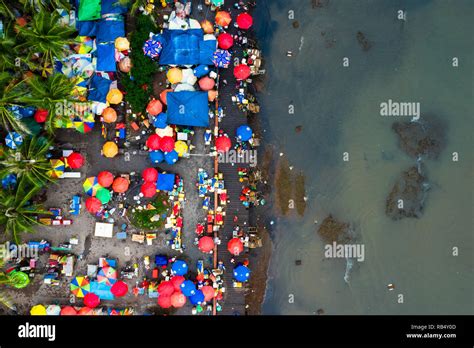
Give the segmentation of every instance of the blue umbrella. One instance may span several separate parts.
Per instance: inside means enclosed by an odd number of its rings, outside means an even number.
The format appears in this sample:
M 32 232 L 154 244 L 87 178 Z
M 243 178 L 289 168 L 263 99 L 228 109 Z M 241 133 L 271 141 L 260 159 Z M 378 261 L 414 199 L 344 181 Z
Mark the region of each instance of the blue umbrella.
M 178 153 L 174 150 L 170 151 L 172 152 L 165 153 L 165 155 L 164 155 L 166 163 L 167 163 L 170 165 L 172 165 L 176 163 L 178 159 Z
M 226 50 L 218 49 L 214 52 L 212 60 L 216 67 L 223 68 L 228 68 L 229 65 L 231 60 L 231 54 Z
M 150 151 L 149 154 L 149 160 L 153 163 L 160 163 L 164 161 L 164 155 L 162 151 L 157 150 L 155 151 Z
M 250 270 L 248 267 L 241 265 L 240 265 L 235 268 L 234 269 L 233 274 L 235 279 L 240 282 L 244 282 L 248 280 L 250 277 Z
M 15 188 L 17 181 L 17 176 L 14 174 L 8 174 L 2 178 L 1 183 L 3 188 L 6 189 L 11 189 Z
M 177 275 L 182 276 L 186 274 L 188 270 L 188 266 L 187 263 L 181 260 L 176 260 L 173 264 L 171 269 L 173 274 Z
M 189 298 L 192 304 L 195 305 L 202 304 L 200 303 L 204 302 L 205 297 L 202 291 L 201 290 L 197 290 L 194 295 L 190 296 Z
M 189 280 L 185 280 L 180 286 L 181 290 L 184 295 L 188 297 L 193 295 L 196 294 L 196 288 L 195 284 L 191 281 Z
M 168 263 L 168 258 L 166 256 L 162 255 L 156 255 L 155 258 L 155 264 L 158 266 L 166 266 Z
M 12 149 L 17 149 L 23 142 L 23 138 L 19 133 L 15 132 L 9 132 L 5 139 L 6 146 L 10 147 Z
M 161 113 L 154 117 L 153 122 L 154 127 L 158 128 L 163 129 L 167 127 L 167 114 L 165 113 Z
M 253 134 L 252 129 L 247 125 L 240 125 L 242 126 L 238 127 L 236 133 L 239 140 L 246 141 L 250 140 Z
M 145 55 L 150 57 L 153 58 L 157 57 L 161 53 L 162 47 L 161 43 L 155 40 L 151 39 L 150 39 L 146 41 L 143 47 L 143 51 Z
M 210 71 L 209 66 L 205 65 L 200 65 L 193 69 L 193 71 L 194 75 L 199 78 L 204 76 L 208 74 Z

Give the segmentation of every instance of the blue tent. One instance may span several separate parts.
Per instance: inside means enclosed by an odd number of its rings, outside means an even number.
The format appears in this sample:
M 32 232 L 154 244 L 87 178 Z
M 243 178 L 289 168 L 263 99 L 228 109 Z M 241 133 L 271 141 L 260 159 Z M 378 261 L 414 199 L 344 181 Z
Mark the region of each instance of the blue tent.
M 181 92 L 169 92 L 166 94 L 167 102 L 167 107 L 168 123 L 170 124 L 186 126 L 207 127 L 209 126 L 209 117 L 208 92 L 199 92 L 183 91 Z
M 92 101 L 96 101 L 104 103 L 106 102 L 106 98 L 107 94 L 109 91 L 111 83 L 111 81 L 102 77 L 95 75 L 91 78 L 90 86 L 89 89 L 88 100 Z
M 149 154 L 149 160 L 153 163 L 155 164 L 160 163 L 164 161 L 164 155 L 162 151 L 157 150 L 155 151 L 150 151 Z
M 172 273 L 174 273 L 176 275 L 182 276 L 186 274 L 188 270 L 188 266 L 187 263 L 181 260 L 176 260 L 172 265 Z
M 163 174 L 159 173 L 158 176 L 156 188 L 159 190 L 166 191 L 172 191 L 173 189 L 174 184 L 175 180 L 175 174 Z
M 171 150 L 173 151 L 164 154 L 164 157 L 167 164 L 171 165 L 175 164 L 178 160 L 179 156 L 177 152 L 175 150 Z
M 115 53 L 115 47 L 114 43 L 108 43 L 102 44 L 97 45 L 97 70 L 99 71 L 112 72 L 116 72 Z
M 234 267 L 233 275 L 236 280 L 240 282 L 244 282 L 248 280 L 250 277 L 250 270 L 248 267 L 241 265 L 240 265 L 235 268 Z
M 162 255 L 156 255 L 155 258 L 155 264 L 158 266 L 166 266 L 168 263 L 168 258 L 166 256 Z
M 108 285 L 104 283 L 99 283 L 96 281 L 92 281 L 90 284 L 90 292 L 94 293 L 95 294 L 102 300 L 114 300 L 115 298 L 111 291 L 111 286 Z
M 99 21 L 97 35 L 97 43 L 113 42 L 118 37 L 125 37 L 125 28 L 123 20 L 107 20 L 103 19 Z
M 163 48 L 159 59 L 160 65 L 197 65 L 201 64 L 208 65 L 213 65 L 212 58 L 217 46 L 217 40 L 204 40 L 204 33 L 202 29 L 174 30 L 165 29 L 162 35 L 155 35 L 154 38 L 162 44 Z
M 204 302 L 205 297 L 202 291 L 201 290 L 197 290 L 195 294 L 189 297 L 190 301 L 193 305 L 197 305 L 203 302 Z
M 167 114 L 162 112 L 153 118 L 153 126 L 157 128 L 163 129 L 167 127 Z
M 180 286 L 181 290 L 184 295 L 188 297 L 193 295 L 196 294 L 196 288 L 195 284 L 191 281 L 189 280 L 185 280 Z
M 236 134 L 239 139 L 239 140 L 246 141 L 250 140 L 253 134 L 252 129 L 247 125 L 242 125 L 238 127 L 236 131 Z

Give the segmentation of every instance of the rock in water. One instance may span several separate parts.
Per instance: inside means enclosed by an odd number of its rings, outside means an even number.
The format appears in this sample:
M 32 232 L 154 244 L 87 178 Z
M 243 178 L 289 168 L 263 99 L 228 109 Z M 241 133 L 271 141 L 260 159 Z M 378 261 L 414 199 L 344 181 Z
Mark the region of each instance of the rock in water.
M 334 243 L 332 242 L 341 243 L 346 243 L 351 240 L 350 233 L 350 227 L 348 223 L 343 223 L 338 221 L 331 215 L 330 215 L 324 219 L 319 227 L 318 232 L 322 238 L 326 243 Z
M 400 177 L 393 187 L 386 201 L 386 214 L 394 220 L 398 220 L 407 217 L 421 217 L 425 198 L 428 187 L 425 177 L 418 172 L 418 168 L 414 166 L 402 173 Z
M 407 154 L 415 158 L 422 156 L 428 158 L 435 159 L 439 156 L 445 145 L 445 132 L 446 126 L 436 119 L 430 117 L 421 119 L 419 122 L 395 122 L 392 126 L 392 128 L 399 137 L 399 145 Z

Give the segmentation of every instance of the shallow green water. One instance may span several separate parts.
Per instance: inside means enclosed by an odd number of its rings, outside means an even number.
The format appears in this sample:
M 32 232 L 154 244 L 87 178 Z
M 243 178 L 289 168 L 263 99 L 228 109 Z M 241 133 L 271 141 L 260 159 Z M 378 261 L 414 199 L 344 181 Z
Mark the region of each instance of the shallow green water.
M 312 9 L 310 0 L 259 0 L 257 29 L 264 52 L 268 79 L 266 91 L 260 95 L 267 141 L 280 147 L 295 168 L 303 170 L 307 179 L 308 206 L 304 217 L 276 218 L 273 233 L 275 248 L 270 267 L 264 314 L 314 314 L 320 307 L 328 314 L 474 314 L 473 293 L 473 179 L 472 133 L 473 127 L 473 85 L 472 74 L 473 48 L 471 19 L 474 7 L 473 1 L 369 1 L 331 0 L 326 8 Z M 447 146 L 437 161 L 424 161 L 431 186 L 422 218 L 395 222 L 385 217 L 385 199 L 399 173 L 416 163 L 398 148 L 391 125 L 397 118 L 380 117 L 380 103 L 389 100 L 421 102 L 422 118 L 433 113 L 446 123 Z M 344 282 L 345 260 L 324 260 L 322 242 L 316 232 L 317 223 L 330 213 L 344 221 L 352 223 L 361 236 L 360 242 L 365 244 L 365 261 L 356 265 L 350 274 L 349 283 Z M 367 52 L 363 52 L 355 35 L 360 29 L 374 46 Z M 296 30 L 288 18 L 288 10 L 293 10 L 300 25 Z M 395 14 L 400 8 L 407 11 L 406 21 L 398 21 Z M 451 66 L 451 57 L 459 57 L 460 67 Z M 342 67 L 343 56 L 351 59 L 349 68 Z M 295 104 L 295 115 L 288 115 L 289 103 Z M 349 152 L 350 162 L 342 162 L 342 152 Z M 459 152 L 460 162 L 452 162 L 452 152 Z M 452 256 L 452 247 L 459 247 L 459 256 Z M 304 127 L 299 135 L 293 130 L 298 124 Z M 387 283 L 395 284 L 395 291 L 387 291 Z M 397 303 L 399 293 L 404 295 L 404 304 Z M 302 266 L 295 266 L 295 259 L 302 259 Z M 293 51 L 293 57 L 286 57 L 287 50 Z M 294 303 L 290 303 L 290 294 L 294 295 Z

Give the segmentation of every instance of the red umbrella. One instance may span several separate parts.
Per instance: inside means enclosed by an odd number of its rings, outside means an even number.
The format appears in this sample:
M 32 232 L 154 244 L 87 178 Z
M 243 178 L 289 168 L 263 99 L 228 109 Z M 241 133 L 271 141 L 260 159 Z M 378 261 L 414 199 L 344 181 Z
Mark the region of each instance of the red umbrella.
M 160 138 L 157 134 L 153 134 L 147 139 L 146 144 L 146 146 L 151 150 L 159 150 L 160 148 Z
M 242 241 L 238 238 L 233 238 L 228 242 L 227 247 L 228 251 L 232 254 L 237 256 L 238 255 L 243 251 L 244 247 Z
M 73 308 L 75 307 L 70 306 L 66 306 L 61 309 L 60 315 L 77 315 L 77 313 L 76 309 Z
M 177 291 L 173 293 L 170 298 L 171 302 L 171 305 L 176 308 L 180 308 L 184 306 L 186 303 L 186 296 L 179 291 Z
M 208 253 L 213 250 L 215 245 L 212 237 L 208 236 L 203 236 L 205 237 L 200 238 L 198 244 L 198 249 L 205 253 Z
M 85 305 L 90 308 L 94 308 L 98 306 L 100 303 L 100 297 L 93 293 L 87 293 L 84 298 L 84 305 Z
M 215 142 L 216 148 L 218 152 L 226 152 L 230 150 L 231 146 L 231 141 L 229 137 L 225 136 L 221 136 L 217 138 Z
M 243 80 L 247 79 L 250 75 L 251 72 L 249 67 L 247 65 L 243 64 L 238 64 L 240 65 L 235 66 L 234 71 L 234 76 L 235 76 L 237 80 Z
M 201 287 L 201 290 L 205 296 L 204 301 L 207 302 L 211 301 L 214 297 L 215 295 L 215 291 L 213 287 L 208 285 Z
M 172 304 L 171 303 L 171 296 L 164 296 L 160 295 L 157 302 L 160 307 L 165 308 L 170 308 Z
M 237 17 L 236 21 L 239 28 L 242 29 L 246 30 L 250 28 L 253 24 L 253 20 L 252 16 L 247 13 L 242 13 Z
M 156 182 L 158 178 L 158 172 L 155 168 L 149 167 L 151 168 L 146 168 L 142 173 L 142 178 L 143 178 L 145 182 Z
M 163 108 L 163 107 L 162 103 L 158 100 L 154 99 L 152 100 L 151 100 L 147 106 L 146 110 L 150 115 L 155 116 L 162 112 Z
M 98 174 L 98 183 L 103 187 L 107 187 L 111 186 L 114 180 L 114 177 L 112 173 L 108 171 L 103 171 Z
M 141 193 L 142 193 L 144 197 L 149 198 L 153 197 L 156 193 L 156 184 L 152 182 L 145 182 L 141 187 Z
M 113 191 L 119 193 L 123 193 L 127 191 L 129 187 L 129 181 L 126 179 L 122 177 L 116 177 L 112 185 L 112 187 Z
M 174 139 L 170 136 L 165 136 L 160 139 L 160 150 L 164 152 L 170 152 L 174 149 L 175 145 L 175 143 Z
M 160 295 L 160 297 L 165 296 L 170 296 L 175 292 L 175 288 L 172 282 L 170 281 L 163 281 L 163 282 L 159 284 L 157 290 Z
M 86 208 L 90 213 L 95 214 L 100 211 L 102 207 L 102 203 L 101 202 L 98 198 L 94 197 L 90 197 L 86 200 L 85 205 L 86 203 Z
M 204 91 L 208 91 L 214 88 L 215 84 L 215 80 L 211 78 L 206 76 L 199 80 L 199 87 Z
M 47 117 L 49 113 L 49 111 L 45 109 L 37 109 L 34 115 L 34 118 L 37 123 L 44 123 L 47 119 Z
M 170 281 L 173 285 L 175 290 L 180 290 L 180 286 L 185 280 L 186 279 L 182 276 L 175 275 L 177 276 L 173 276 Z
M 119 297 L 125 296 L 128 292 L 128 286 L 125 282 L 121 281 L 117 281 L 112 285 L 111 290 L 111 292 L 114 296 Z
M 81 167 L 84 163 L 84 159 L 82 155 L 76 152 L 73 152 L 66 158 L 68 166 L 73 169 L 77 169 Z
M 227 33 L 222 33 L 217 37 L 219 47 L 225 50 L 227 50 L 233 46 L 234 42 L 233 36 Z

